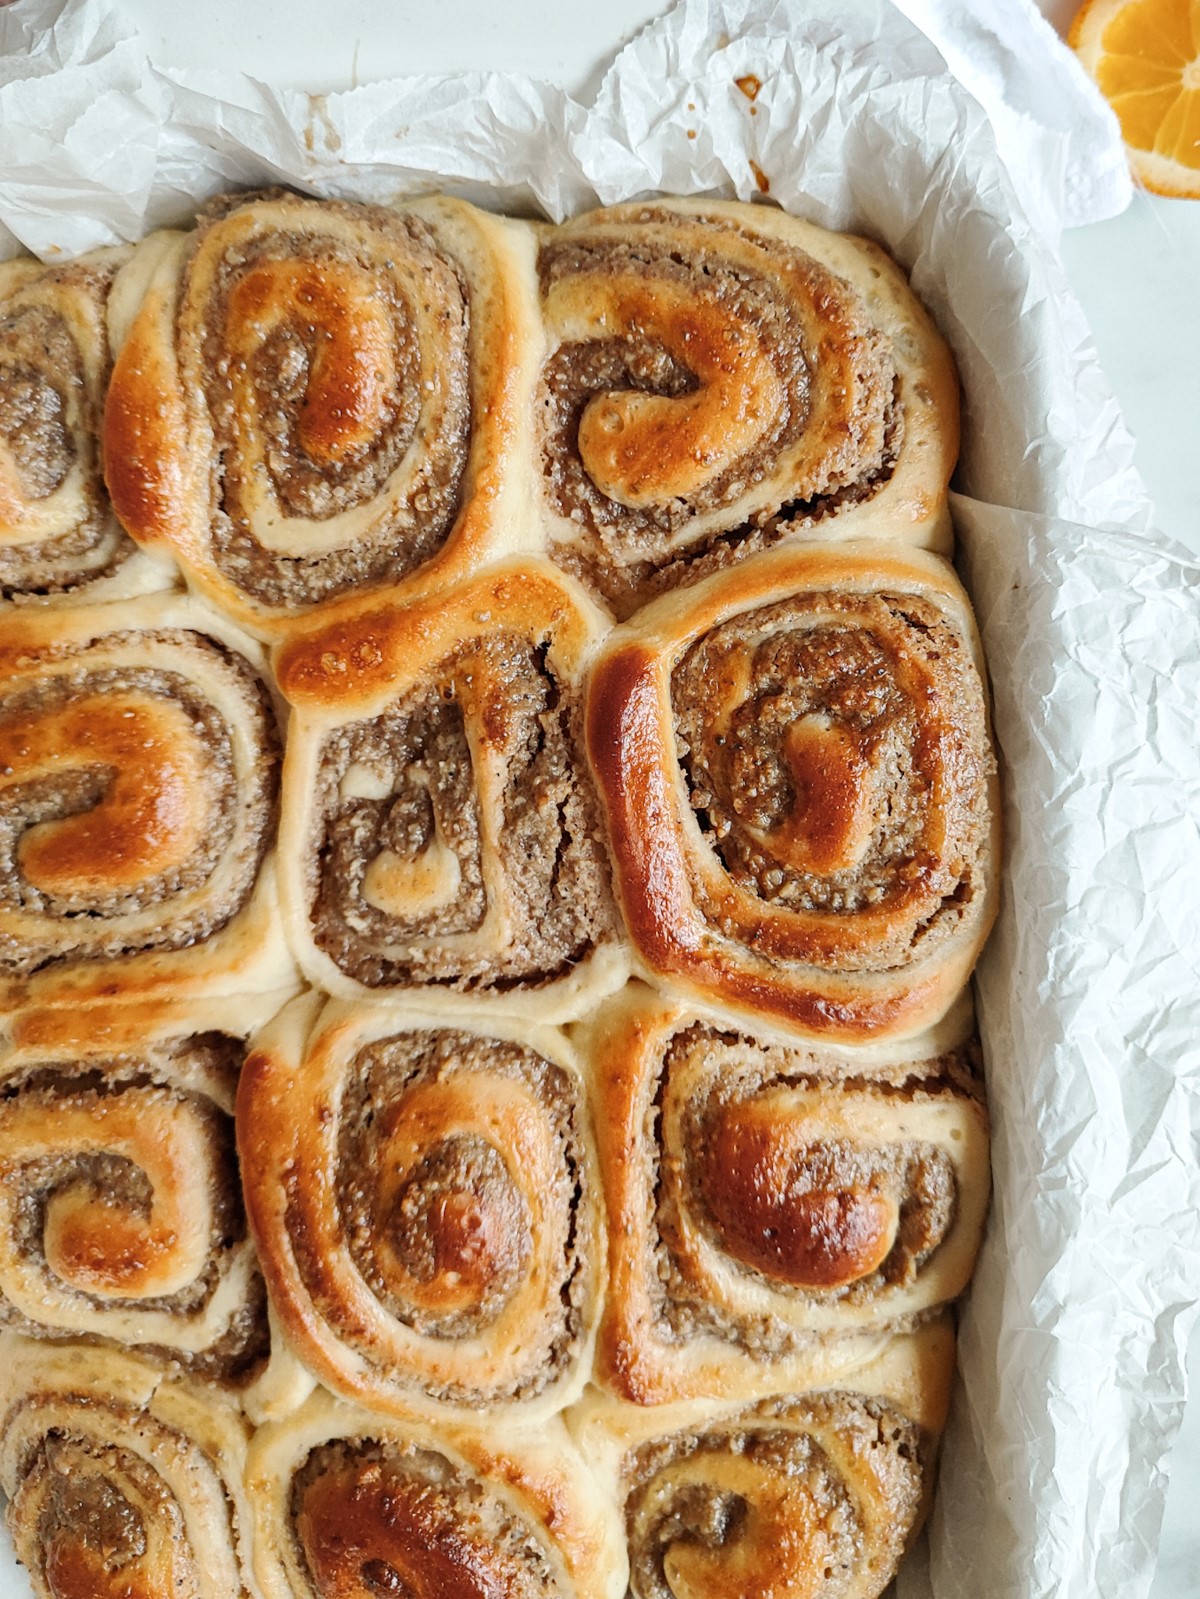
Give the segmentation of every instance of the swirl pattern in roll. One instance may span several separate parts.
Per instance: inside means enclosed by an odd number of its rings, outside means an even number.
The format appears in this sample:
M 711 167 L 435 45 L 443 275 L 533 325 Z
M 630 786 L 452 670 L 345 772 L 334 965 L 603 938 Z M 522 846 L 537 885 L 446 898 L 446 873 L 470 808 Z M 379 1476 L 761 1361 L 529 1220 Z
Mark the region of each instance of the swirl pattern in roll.
M 234 1407 L 214 1390 L 167 1378 L 164 1369 L 112 1350 L 81 1346 L 54 1348 L 6 1336 L 0 1368 L 0 1487 L 8 1497 L 7 1517 L 17 1556 L 27 1569 L 38 1599 L 246 1599 L 255 1591 L 241 1558 L 251 1519 L 242 1493 L 247 1429 Z
M 530 239 L 516 226 L 448 199 L 416 203 L 401 211 L 276 194 L 218 200 L 191 235 L 153 237 L 142 248 L 121 289 L 121 304 L 138 302 L 114 368 L 105 421 L 106 472 L 116 511 L 138 542 L 174 553 L 197 585 L 243 623 L 269 634 L 297 614 L 349 592 L 390 585 L 419 572 L 444 576 L 472 568 L 523 537 L 503 510 L 522 473 L 509 459 L 529 426 L 527 397 L 538 348 Z
M 246 1375 L 267 1349 L 265 1296 L 244 1216 L 232 1114 L 246 1031 L 272 1014 L 284 996 L 243 997 L 234 1005 L 148 1001 L 21 1012 L 9 1021 L 0 1055 L 0 1325 L 51 1338 L 97 1339 L 136 1347 L 221 1379 Z
M 648 970 L 668 988 L 746 1016 L 768 1017 L 807 1037 L 854 1040 L 911 1035 L 944 1013 L 969 976 L 995 913 L 998 808 L 980 656 L 968 602 L 949 567 L 936 556 L 864 544 L 772 552 L 726 576 L 658 602 L 613 635 L 591 678 L 587 708 L 588 745 L 608 819 L 617 881 L 628 927 Z
M 544 504 L 553 555 L 626 616 L 650 595 L 728 564 L 798 529 L 839 536 L 861 535 L 865 511 L 878 534 L 948 549 L 946 490 L 957 449 L 957 388 L 950 356 L 895 264 L 876 247 L 762 208 L 709 202 L 660 202 L 597 211 L 546 234 L 538 259 L 549 350 L 539 391 Z
M 430 600 L 367 610 L 290 642 L 277 659 L 279 683 L 295 709 L 289 731 L 281 851 L 285 905 L 298 957 L 309 979 L 335 994 L 409 998 L 445 993 L 459 1003 L 502 1006 L 555 1022 L 580 1012 L 590 996 L 618 987 L 626 972 L 594 797 L 582 752 L 580 678 L 600 625 L 585 600 L 544 563 L 507 564 Z
M 953 1367 L 953 1336 L 943 1323 L 894 1341 L 882 1355 L 836 1385 L 763 1399 L 750 1406 L 702 1404 L 637 1407 L 590 1397 L 573 1420 L 573 1430 L 594 1471 L 623 1507 L 633 1599 L 739 1599 L 748 1594 L 788 1595 L 790 1599 L 876 1599 L 889 1584 L 925 1513 Z
M 85 592 L 95 599 L 157 585 L 113 513 L 102 479 L 99 430 L 110 364 L 105 312 L 112 281 L 129 251 L 105 249 L 53 269 L 28 261 L 0 262 L 0 599 L 59 599 Z
M 415 1018 L 334 1002 L 317 1018 L 315 997 L 294 1002 L 259 1038 L 246 1064 L 239 1093 L 238 1132 L 249 1215 L 279 1325 L 296 1356 L 335 1392 L 388 1412 L 429 1401 L 466 1408 L 519 1407 L 525 1413 L 554 1411 L 582 1388 L 594 1332 L 604 1250 L 593 1142 L 585 1095 L 566 1039 L 547 1029 L 496 1022 L 486 1031 L 443 1014 Z
M 608 1213 L 609 1275 L 595 1377 L 638 1404 L 707 1396 L 733 1398 L 805 1385 L 863 1357 L 864 1335 L 887 1333 L 955 1297 L 966 1285 L 981 1236 L 988 1196 L 987 1125 L 974 1046 L 967 1040 L 947 1046 L 933 1036 L 902 1049 L 860 1051 L 850 1059 L 721 1030 L 635 986 L 590 1023 L 587 1049 L 606 1113 L 596 1121 Z M 959 1038 L 970 1015 L 955 1015 L 947 1041 Z
M 494 1430 L 406 1415 L 382 1418 L 317 1393 L 286 1421 L 259 1429 L 251 1448 L 247 1478 L 256 1516 L 256 1572 L 265 1599 L 360 1599 L 391 1594 L 452 1595 L 459 1599 L 617 1599 L 626 1594 L 624 1547 L 615 1509 L 601 1501 L 587 1468 L 557 1417 L 531 1433 L 511 1432 L 500 1445 Z
M 261 990 L 290 982 L 293 969 L 280 932 L 273 924 L 274 878 L 268 859 L 276 826 L 279 744 L 274 712 L 253 644 L 236 630 L 185 599 L 167 596 L 11 619 L 0 643 L 0 995 L 10 1004 L 139 994 L 145 991 Z

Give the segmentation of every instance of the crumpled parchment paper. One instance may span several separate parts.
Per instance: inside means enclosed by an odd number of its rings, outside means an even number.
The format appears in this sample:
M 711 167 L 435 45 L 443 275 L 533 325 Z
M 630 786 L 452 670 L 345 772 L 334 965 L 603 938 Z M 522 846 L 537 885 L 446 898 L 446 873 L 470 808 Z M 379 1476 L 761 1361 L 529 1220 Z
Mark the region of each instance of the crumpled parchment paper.
M 1002 918 L 978 975 L 995 1131 L 993 1218 L 962 1326 L 959 1387 L 928 1544 L 899 1580 L 904 1595 L 1139 1599 L 1149 1586 L 1165 1491 L 1161 1462 L 1182 1412 L 1182 1356 L 1200 1292 L 1200 1028 L 1196 1024 L 1200 929 L 1200 567 L 1155 534 L 1127 436 L 1062 273 L 1021 214 L 983 111 L 949 77 L 938 53 L 886 0 L 686 0 L 622 51 L 587 109 L 550 86 L 499 74 L 405 80 L 325 97 L 272 89 L 240 75 L 170 72 L 153 64 L 112 0 L 24 0 L 0 13 L 0 250 L 71 254 L 185 218 L 196 202 L 230 186 L 279 180 L 319 194 L 381 199 L 444 188 L 494 207 L 560 217 L 584 206 L 658 191 L 763 197 L 827 225 L 873 235 L 900 259 L 955 348 L 964 388 L 964 448 L 957 481 L 960 562 L 978 611 L 992 676 L 1006 796 L 1007 857 Z M 752 73 L 763 85 L 753 105 L 735 81 Z M 24 1593 L 24 1579 L 0 1575 L 0 1595 Z

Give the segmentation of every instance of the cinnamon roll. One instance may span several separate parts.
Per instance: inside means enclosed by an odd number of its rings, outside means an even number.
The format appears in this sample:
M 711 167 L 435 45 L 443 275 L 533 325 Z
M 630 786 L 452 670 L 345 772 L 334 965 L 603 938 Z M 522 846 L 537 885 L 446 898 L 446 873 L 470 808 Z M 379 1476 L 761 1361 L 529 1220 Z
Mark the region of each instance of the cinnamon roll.
M 595 212 L 544 234 L 538 263 L 548 350 L 538 395 L 544 509 L 553 556 L 626 617 L 653 593 L 693 580 L 799 530 L 824 537 L 862 536 L 866 522 L 881 535 L 947 550 L 951 541 L 945 495 L 958 448 L 957 386 L 949 353 L 894 262 L 868 241 L 837 235 L 764 207 L 701 201 L 658 201 Z
M 270 852 L 276 825 L 279 745 L 275 714 L 254 645 L 235 629 L 193 603 L 173 596 L 150 596 L 118 604 L 12 616 L 0 637 L 0 1007 L 158 993 L 263 991 L 292 983 L 294 971 L 278 926 Z
M 536 1435 L 510 1431 L 501 1446 L 493 1431 L 399 1415 L 385 1420 L 317 1393 L 288 1421 L 260 1429 L 251 1446 L 247 1480 L 256 1515 L 255 1566 L 264 1599 L 328 1599 L 403 1594 L 489 1599 L 621 1599 L 627 1589 L 624 1544 L 614 1509 L 600 1498 L 586 1466 L 557 1417 L 539 1427 Z
M 105 412 L 105 473 L 120 520 L 141 544 L 173 553 L 194 583 L 231 615 L 264 636 L 348 591 L 386 587 L 413 576 L 445 582 L 531 540 L 523 517 L 513 510 L 528 501 L 529 401 L 540 348 L 531 240 L 526 229 L 447 198 L 415 202 L 400 210 L 275 194 L 231 197 L 212 203 L 191 235 L 157 235 L 144 245 L 116 291 L 119 350 Z
M 507 564 L 436 597 L 406 605 L 374 606 L 289 642 L 276 661 L 280 687 L 295 708 L 289 731 L 281 844 L 285 909 L 299 961 L 311 981 L 336 994 L 426 1002 L 439 995 L 488 1010 L 501 1006 L 555 1022 L 579 1013 L 597 995 L 619 987 L 626 970 L 591 784 L 581 754 L 580 677 L 601 625 L 586 600 L 544 563 Z
M 618 889 L 630 932 L 649 973 L 693 1002 L 780 1023 L 801 1036 L 848 1041 L 911 1035 L 940 1016 L 966 982 L 995 914 L 998 809 L 981 660 L 969 605 L 949 566 L 933 555 L 864 544 L 773 551 L 721 578 L 660 601 L 612 635 L 588 685 L 587 740 L 609 825 Z
M 834 1386 L 767 1398 L 749 1406 L 703 1404 L 638 1407 L 590 1397 L 571 1418 L 572 1430 L 601 1481 L 623 1509 L 633 1599 L 738 1599 L 750 1593 L 810 1599 L 876 1599 L 891 1581 L 925 1514 L 953 1366 L 953 1336 L 938 1323 L 913 1336 L 895 1340 L 881 1357 Z
M 853 1060 L 719 1029 L 636 985 L 592 1022 L 587 1048 L 604 1115 L 596 1118 L 608 1215 L 609 1283 L 597 1358 L 597 1378 L 627 1399 L 646 1404 L 702 1396 L 735 1397 L 813 1383 L 874 1347 L 860 1335 L 885 1332 L 953 1298 L 966 1286 L 981 1236 L 988 1195 L 987 1131 L 974 1046 L 960 1036 L 970 1014 L 954 1016 L 945 1040 L 927 1037 L 914 1049 L 867 1050 Z
M 213 1390 L 166 1378 L 161 1368 L 113 1350 L 85 1346 L 52 1348 L 7 1334 L 0 1344 L 0 1487 L 9 1499 L 7 1517 L 18 1559 L 26 1566 L 38 1599 L 248 1599 L 257 1592 L 247 1571 L 250 1516 L 242 1489 L 247 1429 L 234 1407 Z
M 170 579 L 136 551 L 114 515 L 102 482 L 99 427 L 110 364 L 105 310 L 114 275 L 130 253 L 121 249 L 96 251 L 68 265 L 49 268 L 25 259 L 0 263 L 0 599 L 56 600 L 84 593 L 93 600 L 165 585 Z
M 247 1030 L 267 1019 L 287 995 L 240 999 L 235 1006 L 155 1000 L 22 1012 L 9 1021 L 0 1055 L 0 1325 L 47 1337 L 97 1339 L 132 1346 L 220 1379 L 246 1375 L 267 1349 L 265 1295 L 245 1221 L 234 1136 L 234 1099 Z
M 494 1021 L 486 1029 L 445 1012 L 423 1017 L 335 1002 L 320 1013 L 317 995 L 294 1001 L 258 1039 L 241 1078 L 238 1131 L 248 1210 L 279 1326 L 296 1356 L 330 1388 L 380 1411 L 399 1414 L 428 1401 L 463 1409 L 521 1408 L 524 1419 L 561 1408 L 583 1387 L 595 1327 L 604 1250 L 592 1131 L 577 1066 L 566 1038 L 547 1029 Z

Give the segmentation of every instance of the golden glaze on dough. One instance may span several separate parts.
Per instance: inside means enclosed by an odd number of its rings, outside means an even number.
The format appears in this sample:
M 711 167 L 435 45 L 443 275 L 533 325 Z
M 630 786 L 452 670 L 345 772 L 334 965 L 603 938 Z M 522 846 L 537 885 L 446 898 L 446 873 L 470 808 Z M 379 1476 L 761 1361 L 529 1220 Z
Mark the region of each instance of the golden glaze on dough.
M 587 743 L 607 818 L 620 899 L 629 931 L 646 968 L 661 984 L 740 1015 L 762 1014 L 804 1036 L 851 1041 L 912 1034 L 942 1013 L 965 982 L 994 917 L 998 815 L 985 695 L 970 610 L 948 566 L 921 551 L 895 557 L 885 545 L 777 551 L 687 592 L 665 598 L 612 634 L 588 682 Z M 839 676 L 838 638 L 879 655 L 869 671 Z M 675 700 L 693 653 L 710 649 L 683 706 Z M 813 676 L 782 674 L 778 662 L 815 653 Z M 730 787 L 740 760 L 763 779 Z M 717 772 L 696 769 L 697 755 L 709 757 Z M 689 745 L 684 714 L 698 725 Z
M 594 1379 L 639 1405 L 706 1396 L 736 1399 L 829 1379 L 865 1357 L 886 1335 L 961 1292 L 978 1246 L 988 1194 L 986 1117 L 964 1032 L 969 1013 L 906 1047 L 859 1052 L 804 1049 L 713 1024 L 635 984 L 603 1008 L 580 1036 L 592 1073 L 610 1242 L 608 1284 Z
M 298 616 L 363 591 L 443 584 L 531 541 L 520 510 L 528 475 L 528 393 L 539 348 L 529 235 L 518 226 L 446 198 L 416 202 L 400 211 L 276 194 L 215 202 L 193 235 L 157 235 L 143 247 L 119 293 L 137 308 L 123 326 L 104 422 L 106 472 L 114 506 L 137 541 L 175 556 L 195 584 L 232 616 L 263 636 L 279 636 Z
M 370 994 L 415 1004 L 442 993 L 449 1003 L 501 1007 L 549 1021 L 572 1016 L 623 981 L 628 961 L 620 945 L 591 781 L 582 754 L 580 678 L 600 633 L 600 618 L 579 590 L 545 562 L 509 562 L 434 598 L 404 606 L 375 604 L 290 641 L 278 654 L 278 681 L 295 708 L 290 729 L 281 838 L 286 912 L 298 957 L 308 977 L 336 995 Z
M 306 996 L 284 1011 L 261 1036 L 243 1071 L 238 1101 L 238 1132 L 249 1214 L 280 1327 L 298 1359 L 336 1392 L 390 1414 L 434 1401 L 444 1409 L 520 1409 L 524 1418 L 558 1409 L 580 1390 L 587 1374 L 605 1253 L 593 1137 L 578 1066 L 565 1038 L 546 1029 L 494 1020 L 486 1027 L 446 1011 L 417 1016 L 335 1002 L 318 1015 L 316 999 Z
M 957 389 L 950 356 L 893 263 L 868 241 L 831 234 L 774 210 L 713 202 L 657 201 L 594 212 L 543 234 L 539 268 L 549 348 L 539 393 L 543 507 L 553 558 L 586 581 L 623 618 L 652 596 L 702 577 L 789 536 L 844 538 L 885 531 L 897 540 L 948 549 L 946 489 L 957 448 Z
M 11 618 L 0 642 L 0 1005 L 62 1003 L 164 992 L 260 991 L 290 983 L 293 970 L 277 924 L 271 851 L 276 825 L 279 741 L 275 712 L 255 645 L 237 630 L 191 600 L 167 595 Z

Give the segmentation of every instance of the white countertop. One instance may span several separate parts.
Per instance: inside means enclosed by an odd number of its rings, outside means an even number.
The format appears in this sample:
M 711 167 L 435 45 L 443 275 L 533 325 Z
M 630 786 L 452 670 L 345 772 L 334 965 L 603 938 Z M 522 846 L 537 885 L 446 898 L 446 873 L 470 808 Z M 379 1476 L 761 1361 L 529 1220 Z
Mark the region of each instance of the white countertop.
M 640 25 L 667 8 L 667 0 L 607 0 L 593 6 L 565 6 L 558 0 L 525 0 L 510 6 L 477 0 L 442 0 L 417 6 L 409 0 L 339 0 L 335 9 L 299 0 L 206 0 L 200 27 L 196 7 L 160 0 L 123 0 L 159 60 L 193 66 L 228 66 L 235 52 L 239 67 L 265 79 L 323 90 L 410 72 L 487 68 L 521 70 L 586 94 L 598 77 L 598 68 Z M 1200 552 L 1200 204 L 1138 195 L 1129 211 L 1117 219 L 1067 234 L 1062 251 L 1068 275 L 1088 315 L 1104 365 L 1138 445 L 1138 459 L 1165 533 Z M 1200 1585 L 1200 1401 L 1192 1404 L 1170 1462 L 1171 1486 L 1154 1599 L 1193 1599 Z M 1058 22 L 1072 5 L 1043 0 L 1043 8 Z M 1190 1366 L 1200 1380 L 1200 1335 L 1192 1340 Z

